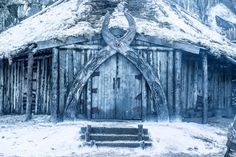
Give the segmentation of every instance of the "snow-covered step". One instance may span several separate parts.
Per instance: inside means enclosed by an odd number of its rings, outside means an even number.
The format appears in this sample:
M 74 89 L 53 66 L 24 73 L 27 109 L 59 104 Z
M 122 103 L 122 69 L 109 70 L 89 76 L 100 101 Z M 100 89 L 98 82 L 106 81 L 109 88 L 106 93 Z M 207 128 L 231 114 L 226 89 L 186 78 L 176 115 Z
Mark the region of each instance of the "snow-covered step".
M 139 141 L 141 142 L 137 141 L 136 142 L 134 141 L 114 141 L 110 142 L 104 141 L 93 141 L 89 142 L 85 142 L 84 145 L 88 146 L 107 147 L 122 147 L 137 148 L 139 147 L 144 148 L 152 146 L 152 143 L 151 142 Z
M 115 127 L 92 127 L 89 125 L 86 127 L 82 127 L 80 133 L 83 134 L 79 137 L 84 141 L 84 145 L 87 146 L 96 146 L 101 147 L 99 146 L 114 147 L 129 147 L 133 148 L 138 147 L 145 148 L 151 146 L 152 144 L 148 134 L 148 129 L 144 129 L 142 124 L 137 126 L 139 127 L 135 128 L 131 128 Z
M 126 134 L 137 135 L 139 133 L 139 129 L 137 128 L 116 128 L 100 127 L 91 127 L 90 129 L 90 133 L 97 134 Z M 82 127 L 81 129 L 81 133 L 85 133 L 87 128 L 88 127 Z M 142 129 L 144 135 L 147 135 L 148 133 L 148 129 Z
M 117 134 L 90 134 L 89 137 L 90 135 L 90 140 L 101 141 L 127 141 L 127 140 L 130 141 L 139 141 L 139 136 L 137 135 L 131 135 L 121 134 L 123 135 Z M 143 135 L 142 138 L 142 140 L 147 141 L 149 140 L 149 136 L 147 135 Z M 81 139 L 85 140 L 85 135 L 81 135 Z

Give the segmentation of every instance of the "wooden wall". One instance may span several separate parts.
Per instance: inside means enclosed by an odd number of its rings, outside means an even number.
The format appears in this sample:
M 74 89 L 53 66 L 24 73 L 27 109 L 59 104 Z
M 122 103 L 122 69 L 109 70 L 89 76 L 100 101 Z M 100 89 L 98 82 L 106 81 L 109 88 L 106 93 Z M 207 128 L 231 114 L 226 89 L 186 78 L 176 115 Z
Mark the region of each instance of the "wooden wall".
M 23 58 L 17 58 L 9 62 L 7 59 L 0 60 L 0 114 L 24 114 L 26 107 L 27 60 Z M 201 58 L 197 55 L 190 55 L 186 52 L 181 52 L 182 54 L 181 68 L 180 72 L 181 78 L 180 101 L 179 105 L 181 109 L 181 115 L 184 117 L 201 117 L 203 109 L 202 94 L 202 65 Z M 169 113 L 171 117 L 177 112 L 175 96 L 176 88 L 175 82 L 176 70 L 176 51 L 172 49 L 159 47 L 143 42 L 135 41 L 135 46 L 133 46 L 137 53 L 144 57 L 147 61 L 155 70 L 159 77 L 167 98 Z M 58 85 L 59 97 L 59 109 L 58 111 L 59 115 L 63 115 L 67 95 L 73 81 L 78 73 L 93 56 L 94 54 L 99 52 L 102 46 L 88 45 L 84 45 L 79 48 L 59 48 L 59 65 L 58 69 L 59 79 Z M 229 115 L 231 111 L 232 79 L 231 69 L 223 64 L 213 59 L 209 59 L 208 74 L 208 87 L 209 116 L 220 115 Z M 32 109 L 34 114 L 50 114 L 52 62 L 51 52 L 49 53 L 35 56 L 33 70 L 33 89 L 32 93 L 33 99 Z M 76 118 L 88 118 L 89 110 L 92 99 L 92 80 L 90 77 L 81 95 L 75 95 L 73 103 L 70 107 L 67 114 L 71 117 Z M 148 86 L 144 82 L 142 89 L 144 89 L 142 97 L 142 104 L 146 104 L 147 107 L 144 112 L 151 117 L 157 115 L 157 107 L 153 101 L 151 93 Z M 101 43 L 92 43 L 98 45 Z
M 231 108 L 232 104 L 232 75 L 230 66 L 211 58 L 210 57 L 208 65 L 208 116 L 231 116 L 232 112 Z M 183 116 L 186 117 L 202 117 L 203 104 L 202 97 L 203 99 L 202 82 L 202 62 L 200 58 L 196 56 L 195 57 L 187 55 L 184 55 L 182 63 L 182 94 Z
M 60 92 L 59 101 L 59 113 L 63 115 L 65 104 L 65 100 L 69 89 L 76 75 L 80 69 L 84 67 L 87 62 L 92 58 L 94 54 L 99 52 L 100 48 L 93 46 L 88 46 L 89 49 L 59 49 L 59 63 L 60 61 L 59 70 L 60 77 L 59 88 L 59 94 Z M 163 49 L 155 47 L 140 46 L 138 47 L 134 47 L 137 52 L 146 59 L 149 64 L 152 65 L 159 77 L 166 95 L 168 95 L 168 108 L 172 113 L 172 109 L 174 98 L 173 99 L 174 89 L 173 79 L 174 73 L 174 54 L 172 49 Z M 69 113 L 65 113 L 71 117 L 90 118 L 86 116 L 89 114 L 87 110 L 87 106 L 91 106 L 91 102 L 92 96 L 91 98 L 92 86 L 92 78 L 90 78 L 81 95 L 76 95 L 74 99 L 74 104 L 69 107 Z M 157 113 L 157 106 L 154 105 L 150 91 L 147 85 L 148 84 L 144 84 L 143 91 L 144 95 L 143 96 L 142 104 L 148 104 L 146 110 L 147 114 L 154 117 Z
M 27 59 L 15 59 L 11 61 L 5 60 L 1 60 L 0 63 L 0 105 L 0 112 L 7 114 L 24 114 L 26 107 L 26 99 L 27 69 Z M 50 104 L 50 99 L 49 94 L 50 96 L 51 61 L 50 57 L 41 58 L 37 56 L 34 61 L 33 72 L 33 87 L 32 94 L 33 100 L 32 109 L 34 114 L 49 114 L 50 112 L 49 108 Z

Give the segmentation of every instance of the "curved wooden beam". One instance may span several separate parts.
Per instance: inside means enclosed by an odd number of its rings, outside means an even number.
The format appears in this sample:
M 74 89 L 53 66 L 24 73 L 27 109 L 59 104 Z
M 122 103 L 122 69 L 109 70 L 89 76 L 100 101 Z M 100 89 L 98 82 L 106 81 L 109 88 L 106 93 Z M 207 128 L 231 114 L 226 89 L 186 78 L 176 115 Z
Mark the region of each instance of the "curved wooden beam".
M 127 32 L 124 36 L 120 38 L 116 38 L 110 31 L 108 26 L 110 21 L 110 15 L 108 12 L 106 15 L 102 27 L 102 34 L 104 39 L 108 46 L 103 49 L 93 57 L 79 73 L 73 83 L 70 90 L 68 91 L 68 95 L 66 101 L 66 105 L 65 111 L 67 110 L 73 99 L 75 94 L 77 93 L 80 95 L 86 83 L 91 76 L 99 66 L 112 56 L 117 53 L 121 54 L 134 64 L 135 67 L 142 73 L 150 88 L 156 104 L 158 113 L 158 120 L 161 121 L 165 120 L 169 120 L 168 108 L 167 107 L 167 102 L 165 94 L 158 77 L 154 70 L 144 58 L 136 53 L 133 49 L 129 47 L 135 36 L 136 32 L 136 26 L 134 18 L 128 12 L 124 12 L 129 24 L 129 28 Z M 160 103 L 159 98 L 161 98 L 161 102 Z
M 151 90 L 151 92 L 154 98 L 154 101 L 157 105 L 158 117 L 158 121 L 164 121 L 169 120 L 169 116 L 168 112 L 167 103 L 166 97 L 163 89 L 160 83 L 159 79 L 157 75 L 154 71 L 153 69 L 143 57 L 139 56 L 136 52 L 131 49 L 129 51 L 123 52 L 119 52 L 121 54 L 126 57 L 129 61 L 133 63 L 136 68 L 142 73 L 149 86 Z M 81 70 L 77 76 L 68 92 L 69 93 L 66 100 L 66 106 L 65 111 L 67 110 L 74 97 L 75 93 L 77 93 L 80 95 L 84 87 L 88 80 L 98 67 L 108 59 L 112 56 L 118 52 L 113 50 L 108 47 L 106 47 L 106 48 L 102 50 L 86 64 L 86 66 Z M 160 103 L 160 97 L 162 101 Z
M 121 54 L 125 56 L 128 60 L 134 64 L 137 69 L 141 72 L 147 82 L 149 87 L 150 87 L 151 93 L 152 94 L 154 99 L 154 103 L 156 103 L 158 115 L 158 121 L 169 121 L 169 114 L 167 105 L 167 101 L 165 93 L 163 88 L 161 84 L 157 74 L 155 71 L 146 60 L 142 56 L 138 55 L 135 51 L 131 50 Z M 159 99 L 160 97 L 162 101 L 160 103 Z
M 96 56 L 91 59 L 79 73 L 74 80 L 71 87 L 67 93 L 68 93 L 66 101 L 65 109 L 64 112 L 67 110 L 72 101 L 74 97 L 74 94 L 78 92 L 79 94 L 80 95 L 87 81 L 98 67 L 108 59 L 116 53 L 117 52 L 113 50 L 109 47 L 105 47 L 105 48 L 99 51 Z

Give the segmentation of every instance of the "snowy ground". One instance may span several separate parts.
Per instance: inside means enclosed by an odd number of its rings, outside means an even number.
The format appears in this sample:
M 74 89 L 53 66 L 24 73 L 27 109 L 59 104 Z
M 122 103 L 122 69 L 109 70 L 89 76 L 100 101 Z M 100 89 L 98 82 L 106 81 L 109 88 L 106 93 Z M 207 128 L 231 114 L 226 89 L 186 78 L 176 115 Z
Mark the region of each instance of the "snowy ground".
M 90 124 L 93 126 L 105 126 L 126 127 L 137 126 L 140 122 L 100 122 L 78 121 L 68 121 L 56 124 L 48 122 L 49 116 L 34 116 L 33 120 L 29 122 L 23 122 L 24 116 L 2 116 L 0 119 L 0 156 L 80 156 L 94 156 L 98 157 L 123 156 L 138 156 L 147 157 L 151 156 L 164 157 L 222 157 L 225 151 L 227 128 L 229 124 L 232 120 L 226 119 L 217 120 L 213 119 L 209 125 L 204 125 L 193 123 L 159 123 L 149 122 L 143 123 L 145 128 L 148 128 L 153 141 L 153 147 L 142 151 L 140 148 L 131 149 L 125 148 L 99 148 L 81 147 L 82 142 L 79 138 L 79 133 L 80 127 Z

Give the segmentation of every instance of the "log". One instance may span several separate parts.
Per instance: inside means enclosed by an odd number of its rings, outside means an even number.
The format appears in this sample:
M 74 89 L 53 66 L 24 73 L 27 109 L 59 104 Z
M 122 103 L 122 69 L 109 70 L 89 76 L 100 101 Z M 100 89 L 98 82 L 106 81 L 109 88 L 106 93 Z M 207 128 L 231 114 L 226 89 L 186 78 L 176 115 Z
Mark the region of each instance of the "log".
M 231 118 L 233 117 L 232 110 L 232 71 L 231 73 L 232 69 L 230 68 L 225 71 L 227 71 L 226 76 L 227 74 L 227 78 L 226 82 L 227 80 L 227 85 L 225 90 L 227 91 L 226 99 L 227 105 L 226 103 L 227 107 L 227 117 Z
M 24 104 L 23 100 L 24 96 L 24 86 L 25 82 L 24 84 L 25 80 L 25 74 L 24 70 L 25 72 L 24 67 L 24 61 L 21 61 L 20 67 L 20 71 L 21 75 L 20 80 L 21 83 L 19 84 L 21 85 L 20 90 L 21 91 L 20 94 L 20 99 L 19 97 L 20 101 L 20 113 L 23 114 L 24 114 L 24 107 L 23 109 Z
M 59 95 L 60 93 L 59 101 L 58 116 L 59 119 L 62 119 L 63 117 L 64 108 L 65 102 L 65 94 L 66 90 L 65 83 L 65 74 L 66 66 L 65 68 L 66 60 L 66 55 L 64 50 L 60 50 L 59 55 L 59 59 L 60 63 L 59 68 L 60 66 L 59 71 L 60 78 L 59 81 Z
M 52 93 L 51 98 L 51 121 L 56 122 L 58 121 L 58 117 L 57 115 L 58 111 L 59 97 L 58 98 L 59 94 L 59 86 L 58 88 L 59 80 L 59 72 L 58 74 L 59 68 L 59 52 L 58 48 L 53 48 L 52 55 L 52 90 L 51 95 Z
M 39 104 L 40 88 L 41 88 L 40 83 L 40 60 L 37 60 L 37 65 L 36 80 L 36 94 L 35 109 L 35 114 L 39 114 L 39 111 L 38 111 L 40 103 Z
M 27 98 L 26 113 L 26 121 L 32 119 L 32 85 L 33 69 L 33 61 L 34 63 L 33 53 L 29 53 L 28 55 L 28 59 L 27 74 Z
M 204 124 L 208 123 L 208 62 L 207 55 L 208 54 L 204 53 L 202 55 L 202 64 L 203 68 L 202 72 L 203 76 L 202 74 L 203 78 L 202 81 L 203 97 L 203 112 L 202 123 Z
M 169 114 L 170 116 L 173 115 L 173 108 L 174 100 L 173 102 L 174 96 L 174 85 L 173 81 L 174 83 L 173 78 L 174 75 L 173 66 L 174 68 L 173 64 L 174 60 L 173 55 L 173 51 L 169 51 L 168 54 L 168 60 L 167 67 L 168 65 L 167 82 L 168 82 L 167 85 L 168 92 L 167 95 L 168 104 Z
M 4 79 L 3 76 L 4 78 L 4 73 L 3 68 L 4 70 L 4 64 L 3 60 L 0 60 L 0 115 L 3 115 L 4 113 L 4 96 L 3 98 L 4 90 Z
M 175 53 L 175 118 L 180 119 L 181 117 L 181 111 L 182 107 L 181 102 L 181 72 L 182 56 L 182 52 L 180 50 L 176 50 Z
M 197 103 L 198 89 L 198 63 L 196 60 L 194 63 L 194 74 L 193 78 L 194 76 L 193 81 L 193 108 L 196 108 L 197 107 Z
M 48 86 L 47 87 L 47 102 L 46 100 L 47 108 L 47 114 L 50 114 L 50 99 L 51 93 L 50 95 L 51 89 L 50 91 L 51 87 L 50 85 L 51 81 L 51 68 L 52 62 L 51 64 L 51 59 L 47 58 L 47 63 L 48 67 L 47 65 L 48 69 L 47 67 L 48 72 L 47 81 Z

